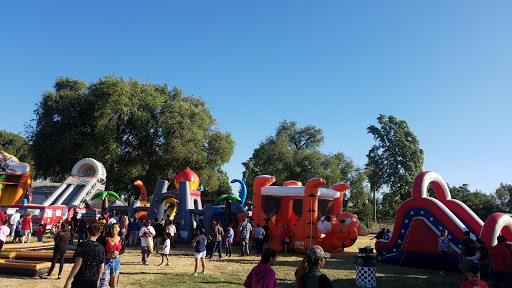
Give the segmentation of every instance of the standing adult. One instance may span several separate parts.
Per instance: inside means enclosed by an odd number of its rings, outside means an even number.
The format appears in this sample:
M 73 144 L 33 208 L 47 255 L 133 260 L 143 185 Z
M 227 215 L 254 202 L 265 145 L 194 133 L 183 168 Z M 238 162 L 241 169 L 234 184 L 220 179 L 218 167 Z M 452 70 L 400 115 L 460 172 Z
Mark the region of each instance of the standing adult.
M 162 218 L 159 222 L 157 217 L 156 219 L 155 217 L 153 226 L 155 233 L 154 240 L 154 244 L 155 250 L 158 250 L 162 242 L 164 236 L 165 230 L 165 225 L 164 227 L 165 219 Z
M 70 231 L 71 237 L 69 241 L 69 244 L 73 244 L 74 239 L 78 226 L 78 212 L 74 212 L 73 216 L 70 220 Z
M 21 215 L 18 208 L 15 212 L 12 217 L 11 215 L 10 221 L 11 227 L 11 231 L 10 235 L 13 239 L 16 228 L 17 223 L 20 218 Z
M 507 241 L 508 239 L 500 235 L 497 239 L 498 244 L 494 246 L 489 249 L 489 256 L 493 264 L 494 278 L 494 282 L 493 287 L 496 288 L 506 287 L 510 287 L 510 279 L 509 275 L 512 270 L 512 263 L 511 254 L 507 246 Z
M 195 261 L 195 265 L 194 272 L 189 276 L 197 276 L 198 264 L 200 258 L 202 265 L 202 272 L 199 272 L 199 274 L 205 274 L 205 263 L 206 249 L 206 245 L 207 239 L 202 228 L 198 226 L 196 229 L 197 234 L 194 239 L 191 246 L 195 247 L 194 256 Z
M 263 252 L 259 264 L 251 270 L 244 283 L 244 287 L 249 288 L 277 288 L 277 281 L 275 277 L 275 271 L 270 267 L 276 265 L 277 253 L 273 248 L 267 247 Z
M 269 243 L 270 241 L 270 228 L 268 224 L 269 222 L 270 221 L 266 220 L 266 224 L 262 227 L 265 233 L 264 236 L 264 243 Z
M 120 235 L 123 240 L 124 242 L 127 234 L 128 224 L 127 216 L 123 215 L 119 217 L 119 221 Z
M 48 271 L 47 275 L 42 276 L 40 278 L 49 279 L 55 267 L 57 260 L 60 260 L 58 279 L 61 279 L 61 275 L 64 264 L 65 256 L 71 235 L 71 233 L 67 225 L 64 223 L 62 223 L 60 231 L 53 235 L 55 243 L 54 246 L 52 262 L 50 269 Z
M 301 288 L 323 287 L 330 288 L 334 287 L 331 281 L 325 274 L 321 273 L 320 269 L 325 265 L 326 259 L 330 257 L 330 254 L 325 252 L 321 247 L 317 245 L 313 245 L 307 250 L 306 255 L 298 268 L 295 273 L 296 281 L 296 287 Z
M 135 247 L 137 243 L 137 238 L 138 238 L 141 227 L 141 226 L 138 221 L 135 217 L 132 217 L 132 222 L 129 223 L 128 230 L 130 231 L 129 234 L 129 238 L 128 245 L 131 247 Z
M 251 235 L 252 230 L 252 226 L 248 222 L 248 218 L 244 218 L 244 220 L 241 224 L 239 230 L 240 234 L 241 250 L 241 257 L 245 256 L 245 255 L 249 256 L 250 251 L 249 250 L 249 238 Z
M 27 237 L 27 243 L 30 243 L 31 233 L 33 232 L 32 221 L 31 216 L 32 218 L 32 213 L 30 212 L 28 212 L 25 218 L 23 218 L 21 226 L 21 229 L 22 243 L 25 243 L 25 237 Z
M 86 220 L 82 218 L 80 221 L 80 222 L 77 229 L 78 236 L 77 245 L 86 240 L 86 238 L 87 224 Z
M 448 233 L 446 229 L 441 229 L 441 234 L 438 240 L 438 248 L 439 252 L 441 255 L 441 268 L 440 274 L 445 277 L 445 272 L 447 267 L 449 258 L 448 254 L 450 250 L 450 244 L 447 238 Z
M 152 242 L 155 235 L 155 231 L 153 227 L 151 225 L 151 220 L 146 220 L 145 222 L 145 226 L 141 228 L 139 232 L 139 236 L 141 240 L 141 247 L 142 259 L 143 265 L 149 265 L 148 263 L 148 259 L 153 249 L 152 250 L 153 244 Z
M 100 243 L 105 249 L 105 263 L 103 272 L 101 275 L 99 288 L 105 288 L 109 286 L 113 288 L 118 286 L 119 280 L 119 276 L 121 264 L 121 260 L 120 255 L 124 254 L 125 248 L 124 243 L 120 233 L 119 223 L 113 223 L 110 227 L 107 233 L 107 237 L 103 238 Z
M 477 250 L 480 254 L 480 256 L 478 262 L 479 263 L 481 279 L 486 282 L 489 280 L 490 262 L 489 254 L 489 250 L 486 245 L 485 241 L 479 238 L 476 239 L 477 246 Z
M 264 239 L 265 233 L 264 229 L 262 227 L 261 228 L 259 223 L 257 223 L 256 226 L 253 231 L 253 234 L 256 247 L 256 254 L 261 254 L 263 250 Z
M 222 259 L 222 240 L 225 234 L 223 229 L 221 226 L 221 221 L 217 222 L 213 229 L 212 233 L 212 237 L 214 241 L 214 243 L 212 251 L 210 256 L 209 259 L 213 259 L 214 254 L 218 246 L 219 253 L 218 251 L 219 257 L 219 259 Z
M 477 251 L 476 250 L 476 243 L 471 237 L 471 232 L 469 231 L 465 231 L 464 234 L 465 238 L 461 243 L 461 254 L 459 258 L 459 267 L 465 277 L 467 277 L 467 270 L 471 267 L 474 260 L 470 258 L 475 257 Z

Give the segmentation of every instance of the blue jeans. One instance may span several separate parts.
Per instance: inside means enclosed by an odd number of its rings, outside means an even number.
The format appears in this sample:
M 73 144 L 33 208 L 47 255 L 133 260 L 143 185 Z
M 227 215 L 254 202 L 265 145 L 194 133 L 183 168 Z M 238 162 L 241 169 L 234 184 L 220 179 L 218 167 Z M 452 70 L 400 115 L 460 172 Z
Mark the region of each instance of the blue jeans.
M 222 259 L 222 242 L 220 241 L 215 241 L 214 244 L 210 257 L 210 259 L 213 258 L 215 252 L 217 247 L 218 247 L 219 251 L 218 254 L 219 252 L 219 258 Z
M 78 231 L 78 242 L 76 243 L 81 244 L 79 243 L 85 241 L 86 237 L 85 239 L 85 231 Z
M 261 254 L 263 249 L 264 240 L 263 238 L 259 238 L 255 237 L 254 239 L 256 247 L 256 252 L 257 254 Z
M 110 278 L 110 277 L 114 275 L 119 274 L 120 270 L 121 261 L 120 257 L 118 257 L 113 259 L 105 258 L 104 270 L 101 276 L 100 281 L 99 288 L 105 288 L 109 286 Z

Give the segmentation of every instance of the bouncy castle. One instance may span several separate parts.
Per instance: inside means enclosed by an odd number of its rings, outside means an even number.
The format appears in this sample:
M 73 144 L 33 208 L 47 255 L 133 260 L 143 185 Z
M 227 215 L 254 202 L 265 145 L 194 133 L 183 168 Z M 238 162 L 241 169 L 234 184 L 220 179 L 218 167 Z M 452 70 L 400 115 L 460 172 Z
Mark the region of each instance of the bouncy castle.
M 253 188 L 253 203 L 252 216 L 255 225 L 260 224 L 261 228 L 265 225 L 269 225 L 270 241 L 264 247 L 271 247 L 280 252 L 284 250 L 282 242 L 284 238 L 284 225 L 287 224 L 292 232 L 289 241 L 288 250 L 303 253 L 312 245 L 320 245 L 326 252 L 334 252 L 339 251 L 354 244 L 357 239 L 358 235 L 365 235 L 367 230 L 365 226 L 360 223 L 356 215 L 343 212 L 343 192 L 349 189 L 349 184 L 338 183 L 329 188 L 320 188 L 326 184 L 325 179 L 317 178 L 308 180 L 305 186 L 296 181 L 287 181 L 281 186 L 269 186 L 275 181 L 275 177 L 263 175 L 255 178 Z
M 438 251 L 438 239 L 443 228 L 448 231 L 448 239 L 453 250 L 449 256 L 449 265 L 452 270 L 458 270 L 458 259 L 461 249 L 461 243 L 464 238 L 464 231 L 470 231 L 472 239 L 480 238 L 486 242 L 486 246 L 491 247 L 496 245 L 496 239 L 498 235 L 503 235 L 512 240 L 512 218 L 504 213 L 495 213 L 488 217 L 485 223 L 467 206 L 462 202 L 452 198 L 447 184 L 438 173 L 427 171 L 419 174 L 414 180 L 411 198 L 402 203 L 397 212 L 392 236 L 386 240 L 378 240 L 375 245 L 376 250 L 382 262 L 410 266 L 418 266 L 434 268 L 438 267 L 441 262 L 441 257 Z M 429 184 L 434 188 L 436 198 L 429 197 L 427 193 Z

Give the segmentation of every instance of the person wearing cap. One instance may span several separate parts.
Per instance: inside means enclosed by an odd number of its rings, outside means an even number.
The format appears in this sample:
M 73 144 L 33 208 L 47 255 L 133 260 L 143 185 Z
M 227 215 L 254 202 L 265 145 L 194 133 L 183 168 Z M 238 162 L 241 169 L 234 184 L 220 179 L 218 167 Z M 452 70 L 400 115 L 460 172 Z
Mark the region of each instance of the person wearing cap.
M 475 260 L 478 261 L 478 260 L 476 253 L 476 242 L 471 237 L 471 232 L 466 230 L 464 233 L 465 238 L 461 241 L 461 254 L 459 260 L 459 267 L 464 277 L 467 277 L 467 271 L 472 265 Z
M 153 241 L 153 237 L 154 237 L 156 233 L 154 229 L 151 225 L 151 220 L 146 219 L 145 222 L 145 226 L 141 228 L 139 232 L 139 236 L 141 240 L 141 245 L 142 261 L 143 265 L 149 265 L 148 263 L 148 259 L 153 249 Z
M 493 264 L 494 278 L 494 283 L 493 287 L 510 287 L 510 279 L 509 275 L 512 270 L 512 265 L 511 254 L 507 247 L 507 241 L 508 239 L 501 235 L 497 237 L 497 244 L 489 249 L 489 256 Z
M 330 253 L 324 252 L 323 248 L 317 245 L 313 245 L 307 250 L 306 255 L 298 268 L 295 273 L 296 281 L 296 286 L 299 288 L 307 288 L 318 287 L 322 288 L 324 287 L 329 288 L 334 287 L 330 279 L 324 274 L 319 271 L 325 265 L 326 259 L 330 257 Z
M 268 247 L 263 250 L 262 254 L 261 259 L 258 265 L 253 268 L 247 277 L 243 285 L 247 288 L 277 288 L 277 281 L 275 277 L 275 271 L 270 267 L 276 264 L 277 255 L 277 251 L 270 247 Z

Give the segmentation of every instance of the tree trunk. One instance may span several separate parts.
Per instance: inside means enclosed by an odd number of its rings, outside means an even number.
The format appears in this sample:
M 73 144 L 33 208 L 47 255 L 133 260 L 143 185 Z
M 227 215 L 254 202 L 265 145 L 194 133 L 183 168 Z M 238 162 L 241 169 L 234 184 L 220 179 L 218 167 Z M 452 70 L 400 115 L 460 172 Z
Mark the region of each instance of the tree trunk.
M 374 210 L 373 208 L 374 216 L 374 222 L 377 223 L 377 212 L 376 197 L 376 190 L 374 190 L 373 193 L 373 202 Z
M 231 207 L 232 205 L 231 201 L 227 200 L 226 202 L 225 200 L 225 205 L 224 222 L 224 227 L 228 227 L 229 224 L 231 224 L 232 215 L 232 211 Z

